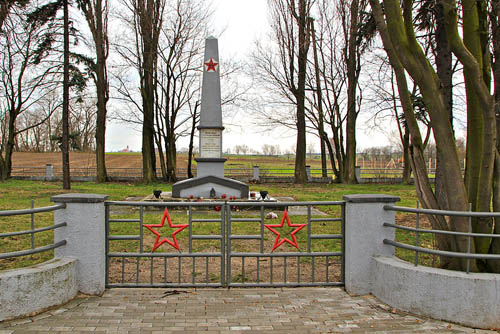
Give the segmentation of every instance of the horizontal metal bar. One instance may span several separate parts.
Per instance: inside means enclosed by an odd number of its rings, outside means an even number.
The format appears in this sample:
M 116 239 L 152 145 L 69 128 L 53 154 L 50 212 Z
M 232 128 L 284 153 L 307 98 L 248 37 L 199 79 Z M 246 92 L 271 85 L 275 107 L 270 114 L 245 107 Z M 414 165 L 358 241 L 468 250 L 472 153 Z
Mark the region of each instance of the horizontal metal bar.
M 402 230 L 413 231 L 411 232 L 428 233 L 448 235 L 455 235 L 469 237 L 477 237 L 496 238 L 500 238 L 500 234 L 495 234 L 473 233 L 461 232 L 441 230 L 422 229 L 418 229 L 390 223 L 384 223 L 383 226 L 390 227 Z
M 194 222 L 199 223 L 197 222 L 206 223 L 208 222 L 213 223 L 211 222 L 216 223 L 221 223 L 221 219 L 193 219 L 190 221 Z
M 38 213 L 45 212 L 49 212 L 61 209 L 65 209 L 66 205 L 65 203 L 61 203 L 51 206 L 36 208 L 31 209 L 11 210 L 0 211 L 0 216 L 5 216 L 24 215 Z
M 313 239 L 342 239 L 343 237 L 342 235 L 338 234 L 321 234 L 313 235 L 311 234 L 310 238 Z
M 262 201 L 238 202 L 227 202 L 232 206 L 236 206 L 243 207 L 247 206 L 253 207 L 251 206 L 276 207 L 283 207 L 294 206 L 292 207 L 301 206 L 327 206 L 340 205 L 344 205 L 345 201 L 321 201 L 299 202 L 277 202 L 267 201 Z
M 220 253 L 108 253 L 107 257 L 143 257 L 147 258 L 156 257 L 164 257 L 171 258 L 184 257 L 188 258 L 199 257 L 220 257 L 223 255 Z
M 157 207 L 187 207 L 191 206 L 196 207 L 207 207 L 221 206 L 227 203 L 223 202 L 154 202 L 132 201 L 106 201 L 104 205 L 127 206 L 134 206 Z
M 222 238 L 222 236 L 218 235 L 192 235 L 191 239 L 192 238 L 194 240 L 221 240 Z
M 399 248 L 416 251 L 423 253 L 456 258 L 471 259 L 483 259 L 496 260 L 500 260 L 500 254 L 487 254 L 469 253 L 465 253 L 446 251 L 436 250 L 400 243 L 392 240 L 384 239 L 384 244 L 388 244 Z
M 232 206 L 247 207 L 253 207 L 257 206 L 270 207 L 306 206 L 310 205 L 315 206 L 322 206 L 343 205 L 345 201 L 322 201 L 300 202 L 285 202 L 263 201 L 256 201 L 242 202 L 235 201 L 215 202 L 162 202 L 116 201 L 106 201 L 104 205 L 129 206 L 138 206 L 161 207 L 187 207 L 192 206 L 194 207 L 199 206 L 210 207 L 221 206 L 227 204 Z
M 108 221 L 109 223 L 114 222 L 118 222 L 123 223 L 123 222 L 127 223 L 129 222 L 134 223 L 138 223 L 141 221 L 138 219 L 109 219 Z
M 310 283 L 306 282 L 294 283 L 282 283 L 276 282 L 278 283 L 230 283 L 229 286 L 232 287 L 310 287 L 333 286 L 344 286 L 344 282 L 320 282 Z
M 5 253 L 0 253 L 0 259 L 11 258 L 29 255 L 43 252 L 57 248 L 66 244 L 66 240 L 63 240 L 56 243 L 49 245 L 33 249 L 28 250 L 20 251 Z
M 232 257 L 313 257 L 336 256 L 342 256 L 342 252 L 322 252 L 304 253 L 300 252 L 278 253 L 245 253 L 233 252 L 229 254 Z
M 151 284 L 147 283 L 111 283 L 107 284 L 107 288 L 146 288 L 150 287 L 161 288 L 199 288 L 208 287 L 206 288 L 213 287 L 220 287 L 223 285 L 220 283 L 203 283 L 203 282 L 192 284 L 194 283 L 170 283 L 155 283 Z
M 261 219 L 259 218 L 235 218 L 231 217 L 231 222 L 261 222 Z
M 68 223 L 64 222 L 62 223 L 61 223 L 42 228 L 37 228 L 39 229 L 21 231 L 5 233 L 0 233 L 0 237 L 6 237 L 19 235 L 23 235 L 28 234 L 41 232 L 55 229 L 61 227 L 67 226 L 67 224 Z
M 500 212 L 482 212 L 460 211 L 439 210 L 429 209 L 420 209 L 404 207 L 389 205 L 385 205 L 383 209 L 390 211 L 406 212 L 413 213 L 430 214 L 435 215 L 452 216 L 475 217 L 484 217 L 482 218 L 491 217 L 500 217 Z
M 342 218 L 311 218 L 310 221 L 313 222 L 341 222 L 342 220 Z
M 229 238 L 235 240 L 233 239 L 248 240 L 259 240 L 261 239 L 261 235 L 230 235 Z
M 110 235 L 109 237 L 108 235 L 108 240 L 140 240 L 140 235 Z

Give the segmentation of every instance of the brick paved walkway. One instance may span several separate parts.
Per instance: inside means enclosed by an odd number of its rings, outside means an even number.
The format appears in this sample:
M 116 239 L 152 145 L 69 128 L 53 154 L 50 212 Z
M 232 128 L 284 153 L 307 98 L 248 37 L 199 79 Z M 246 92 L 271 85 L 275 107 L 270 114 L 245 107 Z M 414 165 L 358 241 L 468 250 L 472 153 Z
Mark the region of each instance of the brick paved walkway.
M 25 333 L 127 333 L 168 333 L 172 332 L 193 333 L 203 332 L 212 333 L 321 333 L 498 333 L 493 331 L 477 330 L 415 316 L 392 310 L 371 296 L 351 297 L 339 288 L 299 288 L 295 289 L 184 289 L 110 289 L 101 297 L 80 297 L 58 309 L 46 312 L 32 318 L 0 323 L 0 334 Z

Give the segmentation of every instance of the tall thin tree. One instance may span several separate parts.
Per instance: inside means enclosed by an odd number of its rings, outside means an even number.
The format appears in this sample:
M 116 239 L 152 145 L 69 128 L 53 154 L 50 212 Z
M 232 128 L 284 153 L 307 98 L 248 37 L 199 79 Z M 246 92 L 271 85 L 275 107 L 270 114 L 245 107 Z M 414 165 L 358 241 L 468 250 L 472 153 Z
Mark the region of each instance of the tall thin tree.
M 97 178 L 97 182 L 105 182 L 107 178 L 105 159 L 105 142 L 107 109 L 107 103 L 109 99 L 109 87 L 106 62 L 109 54 L 108 23 L 108 19 L 109 5 L 108 0 L 77 0 L 77 4 L 84 14 L 94 42 L 96 55 L 96 61 L 93 65 L 93 78 L 96 86 L 97 96 L 96 141 L 96 156 Z
M 71 189 L 70 173 L 69 140 L 69 51 L 70 53 L 69 44 L 69 19 L 68 0 L 63 0 L 64 32 L 63 77 L 63 101 L 62 124 L 62 140 L 61 145 L 63 177 L 63 189 L 67 190 Z

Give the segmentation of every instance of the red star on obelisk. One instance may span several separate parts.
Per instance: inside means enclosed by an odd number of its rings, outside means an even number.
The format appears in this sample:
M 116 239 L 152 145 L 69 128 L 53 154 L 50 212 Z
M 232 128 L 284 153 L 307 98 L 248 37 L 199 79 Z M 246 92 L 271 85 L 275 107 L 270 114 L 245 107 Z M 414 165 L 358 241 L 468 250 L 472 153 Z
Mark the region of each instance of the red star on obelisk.
M 215 72 L 217 71 L 216 66 L 217 68 L 218 64 L 217 62 L 214 62 L 213 58 L 210 58 L 207 62 L 203 63 L 206 65 L 206 71 L 209 72 Z
M 277 235 L 272 251 L 273 251 L 280 246 L 285 242 L 287 242 L 296 248 L 299 249 L 297 241 L 294 235 L 308 224 L 291 224 L 288 213 L 287 212 L 285 208 L 285 210 L 280 224 L 276 225 L 269 225 L 265 224 L 264 226 L 270 230 Z M 289 227 L 298 227 L 291 233 L 292 241 L 286 238 L 283 238 L 280 242 L 280 233 L 275 230 L 274 228 L 279 228 L 283 227 L 285 218 Z
M 144 226 L 156 235 L 156 239 L 153 246 L 152 250 L 153 252 L 164 243 L 166 242 L 179 251 L 180 251 L 177 239 L 175 235 L 187 227 L 188 227 L 188 224 L 173 225 L 167 208 L 165 210 L 160 224 L 149 224 Z M 179 228 L 172 233 L 172 238 L 173 242 L 169 240 L 165 237 L 160 241 L 161 234 L 152 228 L 160 228 L 164 226 L 165 219 L 166 217 L 170 228 Z

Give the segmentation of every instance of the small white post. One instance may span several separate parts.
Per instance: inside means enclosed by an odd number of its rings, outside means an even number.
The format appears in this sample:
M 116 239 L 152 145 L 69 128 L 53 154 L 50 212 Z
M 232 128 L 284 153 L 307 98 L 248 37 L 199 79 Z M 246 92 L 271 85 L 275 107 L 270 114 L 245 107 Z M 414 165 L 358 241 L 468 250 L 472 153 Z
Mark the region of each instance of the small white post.
M 46 164 L 46 171 L 45 176 L 46 180 L 52 180 L 54 175 L 53 174 L 53 165 L 51 164 Z
M 260 173 L 259 166 L 253 166 L 253 180 L 256 181 L 260 181 Z

